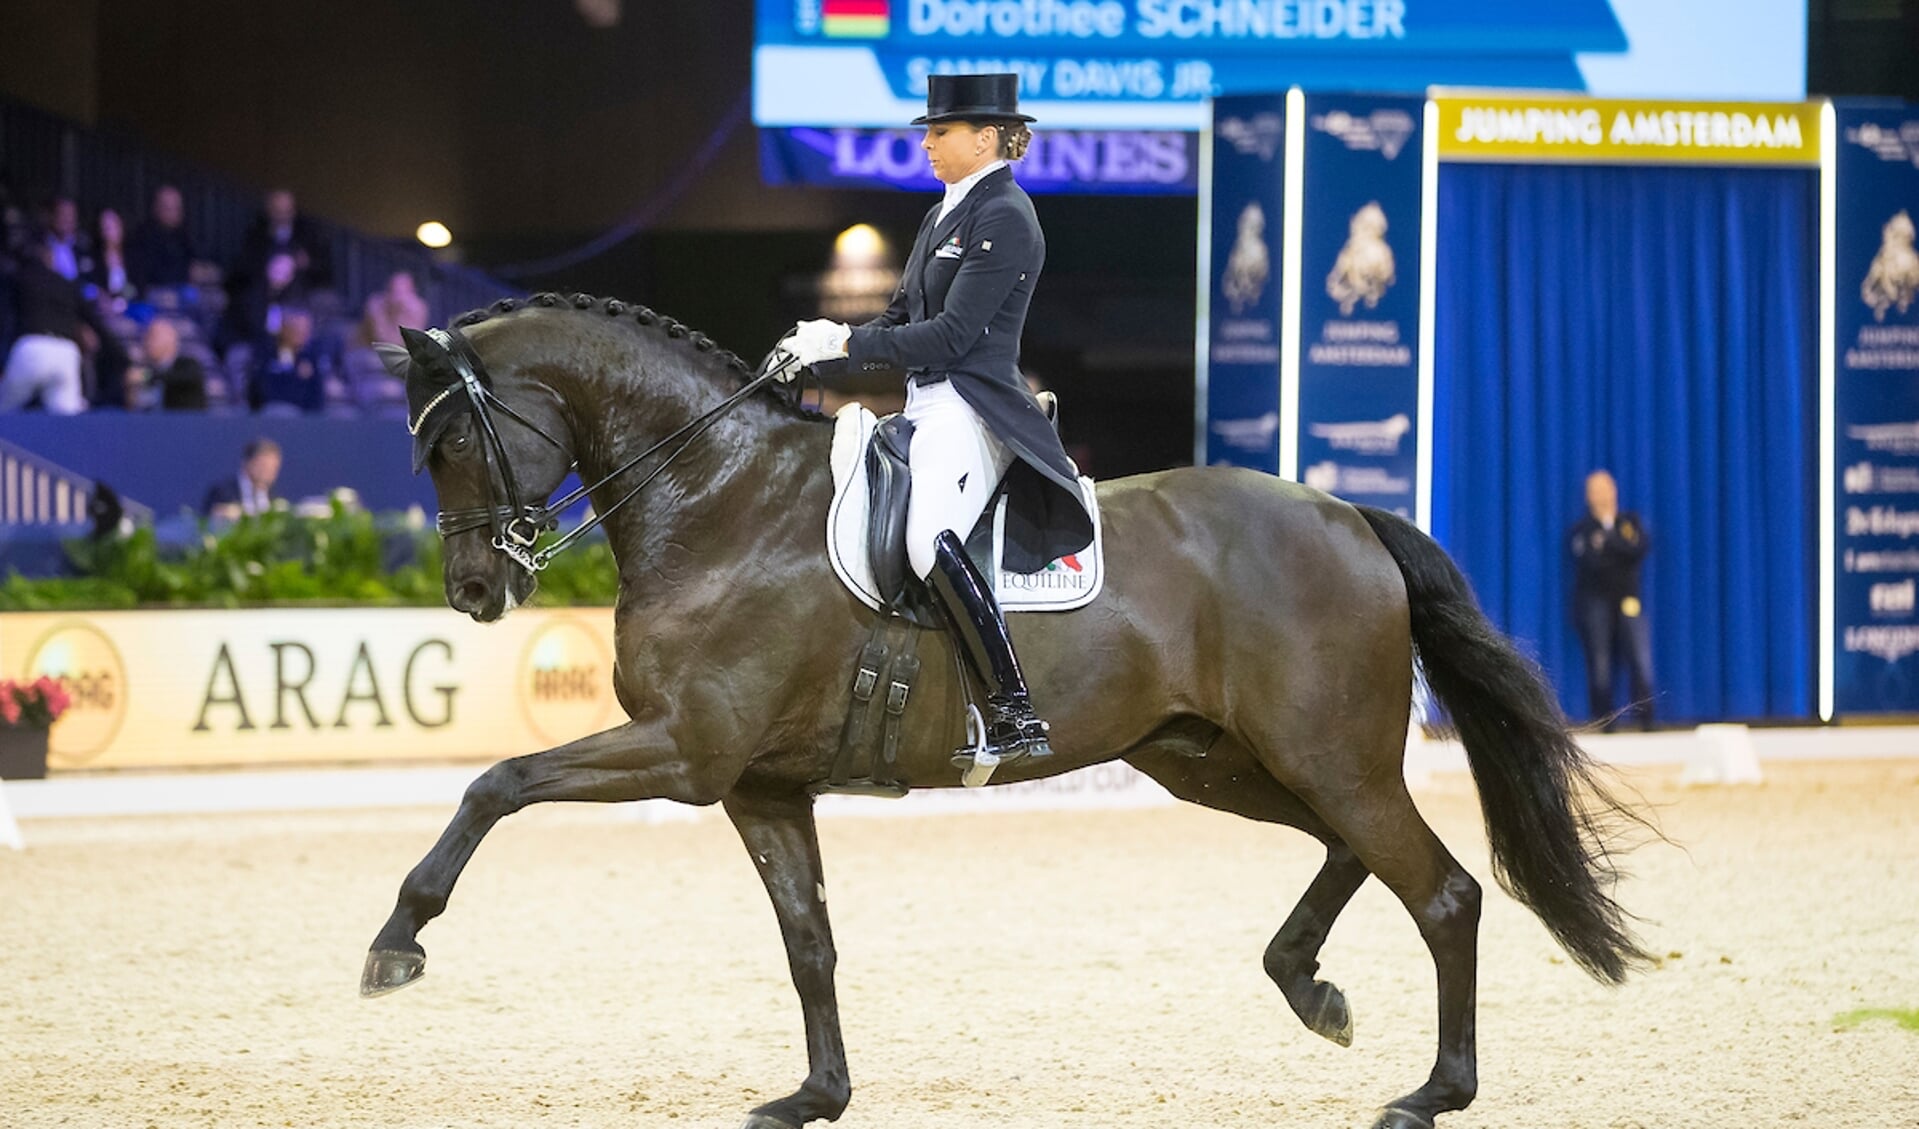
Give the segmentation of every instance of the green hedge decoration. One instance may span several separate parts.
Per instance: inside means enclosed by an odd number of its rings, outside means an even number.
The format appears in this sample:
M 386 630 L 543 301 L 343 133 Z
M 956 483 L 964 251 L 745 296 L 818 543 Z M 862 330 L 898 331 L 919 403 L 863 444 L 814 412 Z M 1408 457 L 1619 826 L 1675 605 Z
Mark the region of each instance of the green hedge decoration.
M 199 541 L 182 552 L 160 546 L 151 528 L 141 527 L 122 539 L 69 541 L 64 548 L 78 576 L 29 580 L 12 571 L 0 585 L 0 611 L 108 610 L 149 607 L 384 606 L 444 606 L 440 541 L 431 529 L 409 528 L 403 517 L 350 510 L 336 503 L 327 517 L 313 518 L 275 511 L 216 526 L 201 523 Z M 618 593 L 618 572 L 609 546 L 601 539 L 585 542 L 558 556 L 542 574 L 534 605 L 611 605 Z M 389 550 L 397 540 L 411 561 L 395 569 L 388 569 Z

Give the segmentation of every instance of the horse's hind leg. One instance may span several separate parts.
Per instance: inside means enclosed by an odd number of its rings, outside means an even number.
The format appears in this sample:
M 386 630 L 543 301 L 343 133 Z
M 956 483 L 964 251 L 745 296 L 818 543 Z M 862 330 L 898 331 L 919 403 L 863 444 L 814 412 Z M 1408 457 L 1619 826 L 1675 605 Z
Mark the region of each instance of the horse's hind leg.
M 1362 761 L 1323 757 L 1302 757 L 1291 763 L 1295 778 L 1281 780 L 1318 811 L 1359 862 L 1394 893 L 1411 914 L 1434 961 L 1438 994 L 1438 1053 L 1427 1084 L 1387 1105 L 1373 1129 L 1432 1129 L 1437 1114 L 1466 1108 L 1476 1094 L 1475 1006 L 1477 929 L 1481 900 L 1480 886 L 1456 861 L 1423 820 L 1397 772 L 1371 771 Z M 1397 748 L 1374 763 L 1399 765 Z M 1276 774 L 1287 770 L 1285 765 L 1274 764 Z
M 1228 737 L 1222 737 L 1198 757 L 1190 750 L 1151 749 L 1130 755 L 1127 760 L 1183 800 L 1257 820 L 1299 828 L 1326 844 L 1327 859 L 1265 951 L 1264 968 L 1307 1029 L 1341 1046 L 1350 1046 L 1353 1034 L 1352 1012 L 1342 991 L 1330 982 L 1316 979 L 1319 952 L 1336 918 L 1369 874 L 1350 849 L 1310 807 L 1278 783 L 1260 763 Z
M 497 762 L 467 788 L 457 813 L 434 846 L 404 879 L 394 910 L 372 944 L 363 972 L 361 995 L 376 996 L 399 989 L 423 976 L 425 953 L 416 936 L 426 923 L 443 912 L 457 879 L 484 837 L 501 818 L 532 804 L 550 801 L 620 802 L 658 797 L 708 804 L 719 797 L 705 791 L 680 753 L 669 744 L 659 743 L 634 724 L 602 732 L 550 750 Z

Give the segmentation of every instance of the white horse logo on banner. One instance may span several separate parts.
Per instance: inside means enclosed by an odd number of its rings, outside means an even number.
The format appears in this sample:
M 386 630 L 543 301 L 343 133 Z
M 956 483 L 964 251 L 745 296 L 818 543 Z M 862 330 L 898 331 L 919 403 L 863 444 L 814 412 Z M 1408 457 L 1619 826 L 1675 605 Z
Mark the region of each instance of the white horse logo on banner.
M 1270 273 L 1270 257 L 1264 236 L 1266 221 L 1262 207 L 1256 201 L 1247 203 L 1238 217 L 1236 240 L 1229 254 L 1222 282 L 1222 291 L 1234 314 L 1241 314 L 1258 302 Z
M 1862 299 L 1873 311 L 1876 321 L 1883 321 L 1887 311 L 1894 307 L 1903 315 L 1909 310 L 1919 287 L 1919 253 L 1915 253 L 1915 226 L 1907 211 L 1901 210 L 1882 227 L 1882 246 L 1872 261 L 1861 289 Z
M 1354 214 L 1349 224 L 1349 239 L 1342 248 L 1327 281 L 1327 292 L 1339 305 L 1342 316 L 1350 316 L 1359 302 L 1363 300 L 1369 310 L 1375 308 L 1396 280 L 1396 270 L 1393 252 L 1384 238 L 1388 225 L 1384 211 L 1377 202 L 1369 202 Z

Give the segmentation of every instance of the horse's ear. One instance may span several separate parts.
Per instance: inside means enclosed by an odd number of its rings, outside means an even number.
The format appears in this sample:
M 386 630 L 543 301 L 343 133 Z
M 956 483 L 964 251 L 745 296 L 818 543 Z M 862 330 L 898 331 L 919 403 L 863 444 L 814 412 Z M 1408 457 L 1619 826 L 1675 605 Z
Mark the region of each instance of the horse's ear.
M 400 326 L 401 339 L 406 351 L 414 356 L 424 360 L 433 356 L 440 351 L 436 342 L 423 331 Z
M 411 355 L 406 347 L 383 342 L 376 342 L 373 346 L 383 365 L 390 375 L 399 380 L 405 380 L 411 363 Z

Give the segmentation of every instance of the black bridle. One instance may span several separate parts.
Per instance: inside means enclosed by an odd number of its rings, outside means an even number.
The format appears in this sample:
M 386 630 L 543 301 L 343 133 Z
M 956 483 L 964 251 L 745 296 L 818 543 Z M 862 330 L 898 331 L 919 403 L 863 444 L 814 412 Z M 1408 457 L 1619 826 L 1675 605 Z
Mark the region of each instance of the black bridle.
M 446 388 L 422 410 L 410 429 L 416 433 L 442 397 L 464 390 L 479 425 L 488 478 L 489 506 L 439 511 L 435 522 L 441 538 L 483 527 L 491 531 L 491 545 L 532 574 L 543 570 L 554 556 L 568 548 L 640 494 L 661 473 L 690 448 L 697 439 L 741 403 L 797 364 L 797 358 L 776 351 L 763 360 L 755 376 L 719 405 L 688 422 L 590 485 L 582 484 L 555 501 L 535 503 L 524 502 L 492 414 L 497 409 L 570 458 L 567 447 L 494 394 L 479 359 L 468 340 L 456 330 L 432 329 L 425 332 L 445 350 L 461 383 Z M 681 443 L 612 505 L 591 515 L 544 548 L 535 547 L 541 534 L 555 530 L 564 511 L 631 470 L 678 439 Z M 570 459 L 568 471 L 578 470 L 577 459 Z

